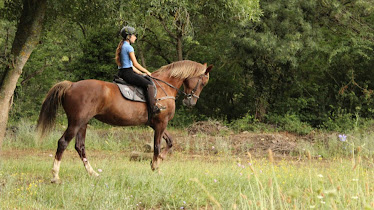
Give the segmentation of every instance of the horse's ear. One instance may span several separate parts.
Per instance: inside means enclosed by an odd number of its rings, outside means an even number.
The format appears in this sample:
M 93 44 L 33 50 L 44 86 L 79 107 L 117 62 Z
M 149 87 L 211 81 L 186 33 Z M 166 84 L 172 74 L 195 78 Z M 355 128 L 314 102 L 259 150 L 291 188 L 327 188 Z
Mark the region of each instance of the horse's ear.
M 206 75 L 210 72 L 213 67 L 213 65 L 209 65 L 206 70 L 205 75 Z

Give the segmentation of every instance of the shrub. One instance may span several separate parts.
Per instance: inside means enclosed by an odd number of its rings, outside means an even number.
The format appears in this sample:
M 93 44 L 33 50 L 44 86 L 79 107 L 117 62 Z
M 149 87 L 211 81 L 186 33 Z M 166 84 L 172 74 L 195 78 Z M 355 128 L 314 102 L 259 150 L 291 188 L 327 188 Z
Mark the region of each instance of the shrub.
M 247 113 L 244 117 L 236 120 L 232 121 L 229 125 L 230 128 L 237 132 L 248 131 L 270 131 L 274 129 L 269 125 L 260 122 L 252 115 Z
M 287 114 L 283 116 L 273 114 L 275 115 L 268 115 L 267 118 L 268 122 L 272 124 L 275 124 L 278 130 L 291 132 L 303 135 L 309 134 L 313 129 L 308 123 L 302 122 L 301 121 L 297 115 L 293 114 Z

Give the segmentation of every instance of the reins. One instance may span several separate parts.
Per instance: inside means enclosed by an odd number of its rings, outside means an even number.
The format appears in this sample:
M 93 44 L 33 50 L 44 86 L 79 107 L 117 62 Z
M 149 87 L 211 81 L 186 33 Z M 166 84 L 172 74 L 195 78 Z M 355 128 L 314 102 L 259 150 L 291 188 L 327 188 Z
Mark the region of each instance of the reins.
M 156 99 L 156 100 L 160 101 L 161 100 L 170 99 L 174 99 L 178 98 L 179 94 L 181 93 L 185 96 L 190 99 L 191 97 L 195 97 L 195 98 L 199 99 L 199 96 L 198 96 L 194 94 L 196 91 L 201 81 L 204 74 L 203 74 L 199 76 L 199 79 L 196 85 L 192 91 L 188 94 L 182 91 L 171 84 L 162 80 L 148 75 L 150 78 L 156 80 L 156 82 L 160 87 L 166 95 L 167 96 Z M 163 88 L 157 81 L 159 81 L 163 83 L 176 90 L 177 90 L 177 94 L 178 93 L 176 97 L 170 96 L 168 96 L 166 92 Z
M 162 80 L 148 75 L 151 79 L 155 80 L 156 82 L 160 87 L 162 89 L 166 96 L 164 97 L 158 98 L 155 100 L 159 101 L 167 99 L 171 99 L 176 100 L 177 97 L 178 99 L 179 94 L 181 93 L 185 95 L 186 96 L 187 94 L 174 86 L 171 84 L 167 82 Z M 167 92 L 164 89 L 158 82 L 159 81 L 176 90 L 177 90 L 177 96 L 175 97 L 171 96 L 168 96 Z

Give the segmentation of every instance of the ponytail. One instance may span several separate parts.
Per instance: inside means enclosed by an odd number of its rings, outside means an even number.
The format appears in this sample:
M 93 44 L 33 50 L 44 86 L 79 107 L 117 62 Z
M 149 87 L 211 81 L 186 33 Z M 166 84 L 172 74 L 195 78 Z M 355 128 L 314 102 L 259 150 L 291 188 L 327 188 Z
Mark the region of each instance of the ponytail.
M 121 62 L 120 57 L 122 46 L 125 40 L 123 38 L 118 45 L 117 49 L 116 50 L 115 59 L 117 66 L 121 67 L 119 66 L 121 66 Z

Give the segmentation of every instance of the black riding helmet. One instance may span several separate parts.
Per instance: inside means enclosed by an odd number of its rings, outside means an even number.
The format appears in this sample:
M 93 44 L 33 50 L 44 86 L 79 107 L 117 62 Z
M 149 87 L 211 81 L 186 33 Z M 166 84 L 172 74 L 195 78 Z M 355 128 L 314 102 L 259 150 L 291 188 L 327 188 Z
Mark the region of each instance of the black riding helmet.
M 134 28 L 130 26 L 126 26 L 122 28 L 120 32 L 120 35 L 125 39 L 127 39 L 127 36 L 130 35 L 136 35 L 136 31 L 135 28 Z

